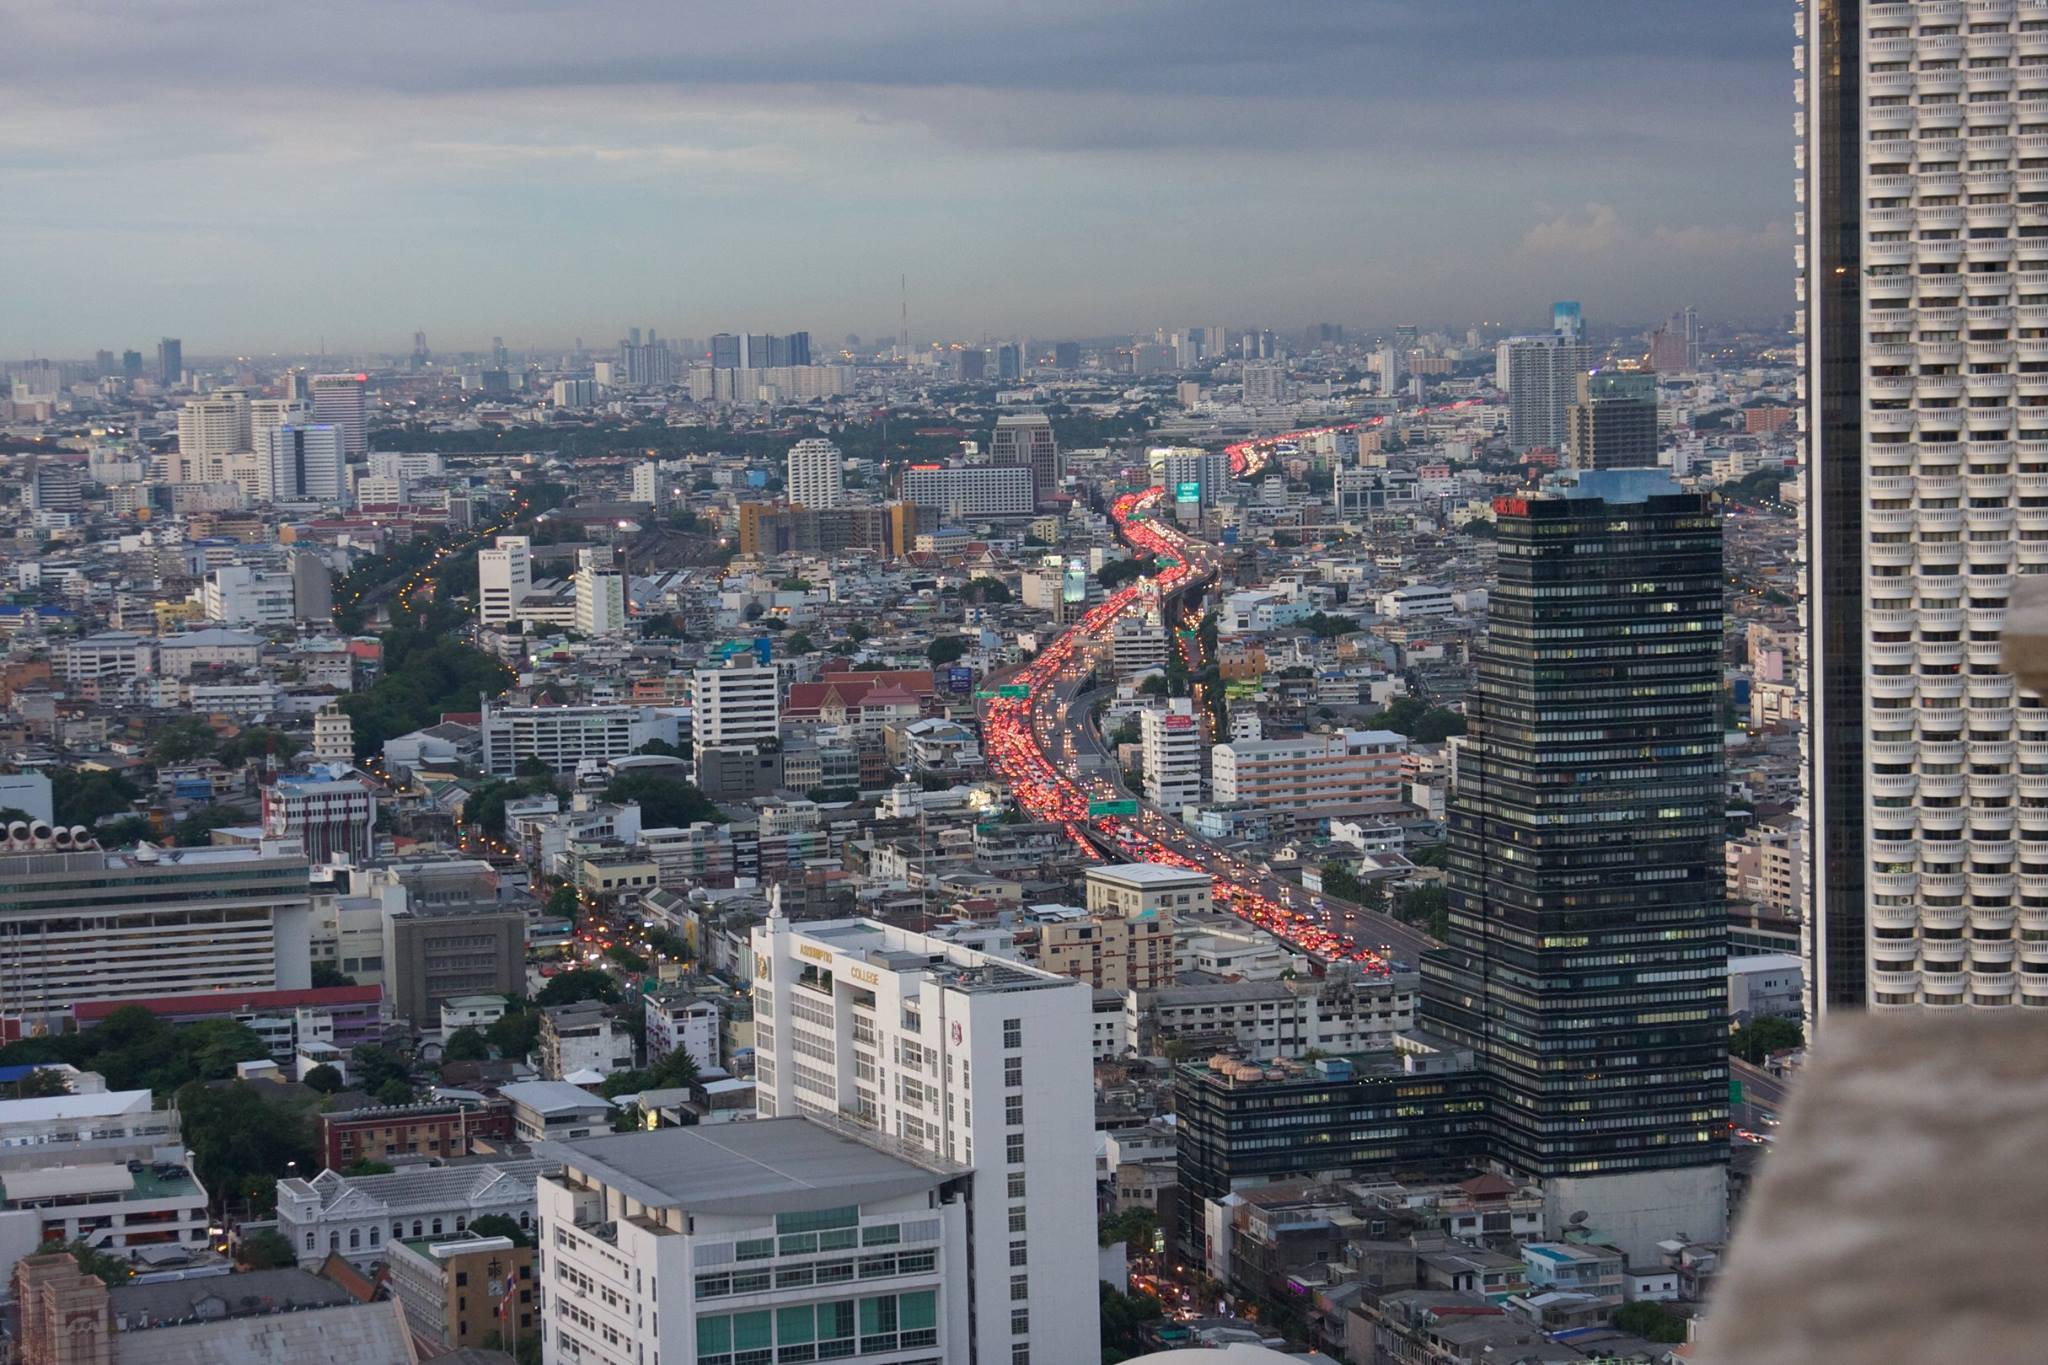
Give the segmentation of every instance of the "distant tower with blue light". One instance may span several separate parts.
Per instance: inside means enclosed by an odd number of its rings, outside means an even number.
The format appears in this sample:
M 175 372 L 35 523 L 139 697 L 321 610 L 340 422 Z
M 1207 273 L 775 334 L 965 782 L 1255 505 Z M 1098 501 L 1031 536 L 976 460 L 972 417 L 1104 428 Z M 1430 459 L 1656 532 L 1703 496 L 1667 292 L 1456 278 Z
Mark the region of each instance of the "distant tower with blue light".
M 1553 330 L 1574 340 L 1584 340 L 1581 304 L 1577 301 L 1558 301 L 1553 304 Z

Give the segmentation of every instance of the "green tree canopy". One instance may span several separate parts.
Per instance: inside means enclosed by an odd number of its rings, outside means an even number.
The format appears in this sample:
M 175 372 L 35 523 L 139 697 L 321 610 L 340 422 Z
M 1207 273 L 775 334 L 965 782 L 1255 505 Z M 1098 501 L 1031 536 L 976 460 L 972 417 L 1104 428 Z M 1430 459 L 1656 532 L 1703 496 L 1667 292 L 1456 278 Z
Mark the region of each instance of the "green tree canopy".
M 235 1251 L 235 1261 L 245 1267 L 251 1269 L 287 1268 L 296 1265 L 296 1253 L 288 1240 L 274 1228 L 263 1228 L 240 1239 Z
M 619 775 L 605 788 L 604 799 L 616 803 L 637 802 L 641 808 L 642 825 L 647 828 L 680 827 L 699 822 L 726 823 L 726 815 L 694 785 L 680 776 L 655 770 L 638 770 Z
M 346 1083 L 341 1070 L 330 1064 L 323 1063 L 310 1069 L 302 1079 L 302 1083 L 312 1089 L 331 1094 L 344 1088 Z
M 967 644 L 961 637 L 948 635 L 935 638 L 928 644 L 925 652 L 928 660 L 935 666 L 943 666 L 956 662 L 967 653 Z
M 1733 1030 L 1730 1039 L 1730 1053 L 1753 1064 L 1761 1064 L 1770 1053 L 1799 1047 L 1803 1042 L 1803 1028 L 1799 1021 L 1776 1016 L 1759 1016 Z
M 462 1027 L 451 1033 L 443 1046 L 442 1057 L 444 1061 L 477 1061 L 488 1060 L 490 1053 L 489 1045 L 483 1033 L 474 1027 Z
M 617 978 L 611 973 L 598 969 L 573 969 L 550 977 L 535 998 L 535 1003 L 543 1008 L 591 1000 L 616 1003 L 621 999 L 621 990 Z

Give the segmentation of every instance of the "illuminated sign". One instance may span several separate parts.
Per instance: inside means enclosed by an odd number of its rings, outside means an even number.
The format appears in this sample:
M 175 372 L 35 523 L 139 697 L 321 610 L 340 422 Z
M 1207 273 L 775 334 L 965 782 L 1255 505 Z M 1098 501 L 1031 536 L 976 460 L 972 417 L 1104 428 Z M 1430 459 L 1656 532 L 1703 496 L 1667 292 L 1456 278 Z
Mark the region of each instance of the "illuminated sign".
M 1194 722 L 1193 717 L 1175 714 L 1167 716 L 1164 720 L 1164 727 L 1169 730 L 1183 730 L 1193 728 Z
M 1176 499 L 1183 502 L 1199 501 L 1201 496 L 1201 485 L 1199 481 L 1182 481 L 1177 484 L 1176 491 Z

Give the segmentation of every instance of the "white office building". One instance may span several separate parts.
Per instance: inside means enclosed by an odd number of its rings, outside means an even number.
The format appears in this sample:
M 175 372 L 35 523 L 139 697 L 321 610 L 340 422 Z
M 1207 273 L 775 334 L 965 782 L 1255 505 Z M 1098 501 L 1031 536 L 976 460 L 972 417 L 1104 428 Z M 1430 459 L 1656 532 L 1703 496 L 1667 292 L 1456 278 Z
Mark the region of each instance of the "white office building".
M 366 455 L 368 419 L 367 374 L 314 375 L 310 384 L 312 416 L 315 423 L 337 426 L 341 432 L 345 460 L 360 461 Z
M 577 631 L 590 638 L 622 634 L 627 628 L 626 600 L 623 574 L 613 561 L 612 552 L 604 547 L 578 550 L 573 583 Z
M 972 1169 L 975 1352 L 944 1357 L 1023 1365 L 1099 1358 L 1094 1257 L 1094 1169 L 1091 990 L 1079 981 L 863 918 L 791 925 L 777 907 L 752 933 L 757 1103 L 762 1118 L 803 1114 L 851 1117 L 905 1146 Z
M 798 1117 L 748 1124 L 682 1127 L 564 1143 L 562 1172 L 541 1178 L 537 1188 L 544 1304 L 543 1359 L 551 1365 L 629 1365 L 658 1361 L 712 1365 L 860 1358 L 912 1365 L 1013 1359 L 985 1345 L 1008 1321 L 971 1316 L 968 1197 L 973 1177 L 955 1163 L 869 1145 L 833 1127 Z M 1006 1283 L 1004 1262 L 983 1262 L 982 1280 Z
M 780 684 L 778 671 L 773 666 L 750 662 L 752 656 L 736 656 L 723 667 L 695 669 L 692 678 L 694 744 L 700 748 L 753 745 L 778 736 Z
M 787 455 L 787 501 L 812 510 L 839 507 L 843 501 L 843 454 L 835 444 L 822 438 L 807 438 L 796 442 Z
M 169 466 L 171 482 L 192 483 L 215 481 L 224 469 L 228 456 L 252 449 L 251 408 L 246 393 L 231 391 L 188 401 L 178 414 L 179 449 Z
M 1185 806 L 1200 804 L 1202 793 L 1203 748 L 1200 725 L 1187 698 L 1173 698 L 1162 708 L 1147 709 L 1139 714 L 1145 799 L 1164 810 L 1177 815 Z
M 208 1194 L 192 1172 L 175 1109 L 156 1109 L 150 1090 L 143 1089 L 0 1101 L 0 1222 L 29 1221 L 29 1241 L 83 1242 L 119 1257 L 149 1246 L 202 1248 L 209 1237 Z
M 258 435 L 256 452 L 262 467 L 267 471 L 268 495 L 279 501 L 311 501 L 327 506 L 341 506 L 347 501 L 347 476 L 342 429 L 336 425 L 286 424 L 264 428 Z
M 64 681 L 75 684 L 94 683 L 103 685 L 131 681 L 154 674 L 156 667 L 156 642 L 152 639 L 123 631 L 104 631 L 66 642 L 61 648 L 60 667 Z
M 0 854 L 0 1020 L 40 1021 L 62 1018 L 75 1004 L 240 990 L 300 989 L 310 986 L 311 888 L 307 861 L 297 844 L 266 840 L 252 847 L 162 849 L 146 844 L 130 851 L 36 851 Z
M 290 627 L 295 619 L 296 584 L 290 572 L 264 570 L 245 565 L 233 564 L 210 570 L 202 583 L 202 611 L 209 621 L 260 628 Z
M 500 535 L 495 539 L 494 547 L 478 551 L 479 619 L 484 626 L 503 626 L 513 621 L 519 604 L 532 590 L 531 543 L 529 537 Z
M 676 716 L 651 707 L 619 704 L 575 706 L 495 706 L 486 701 L 482 715 L 483 768 L 487 775 L 513 777 L 520 759 L 534 757 L 558 773 L 573 773 L 582 760 L 608 760 L 628 756 L 654 738 L 673 744 L 678 738 Z
M 911 466 L 901 474 L 901 498 L 922 507 L 937 509 L 948 520 L 1000 517 L 1029 517 L 1035 512 L 1034 475 L 1030 466 L 995 465 Z
M 1808 1013 L 2048 1007 L 2048 712 L 2001 669 L 1999 639 L 2016 576 L 2048 572 L 2048 349 L 2040 291 L 2048 272 L 2048 168 L 2035 145 L 2048 122 L 2048 10 L 2036 2 L 1885 4 L 1847 0 L 1803 6 L 1800 287 L 1809 483 L 1802 508 L 1806 620 L 1804 761 L 1808 850 L 1806 937 Z

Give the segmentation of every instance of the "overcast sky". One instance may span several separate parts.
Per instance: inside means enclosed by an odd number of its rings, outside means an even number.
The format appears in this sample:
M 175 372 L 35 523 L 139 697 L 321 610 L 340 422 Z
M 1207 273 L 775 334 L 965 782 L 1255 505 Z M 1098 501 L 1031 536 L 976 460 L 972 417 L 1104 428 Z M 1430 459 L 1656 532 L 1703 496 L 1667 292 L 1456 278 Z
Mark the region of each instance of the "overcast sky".
M 1792 8 L 1783 0 L 1083 0 L 701 4 L 444 0 L 0 0 L 0 356 L 75 355 L 183 336 L 187 355 L 313 347 L 407 350 L 416 325 L 437 348 L 610 342 L 632 324 L 695 337 L 719 330 L 893 333 L 902 273 L 917 336 L 1083 335 L 1177 326 L 1496 319 L 1534 326 L 1552 297 L 1580 298 L 1591 321 L 1650 320 L 1690 302 L 1712 317 L 1769 318 L 1791 307 Z

